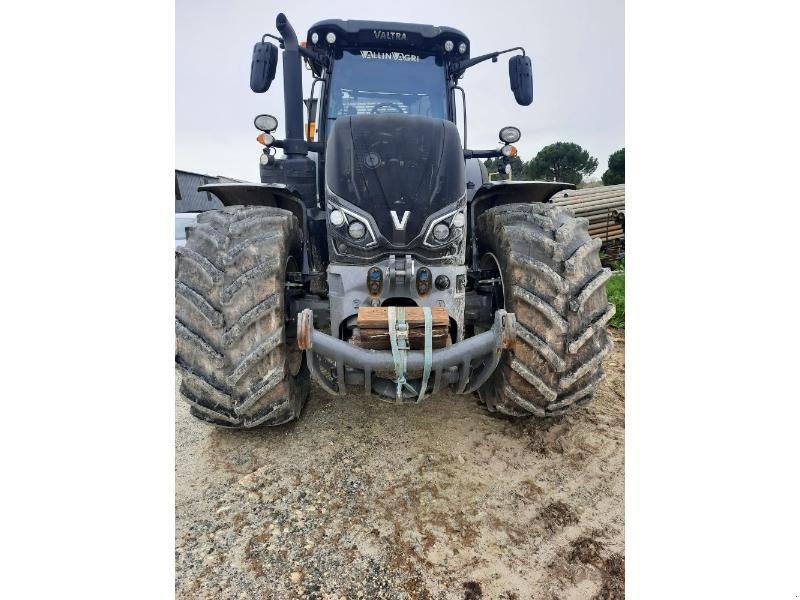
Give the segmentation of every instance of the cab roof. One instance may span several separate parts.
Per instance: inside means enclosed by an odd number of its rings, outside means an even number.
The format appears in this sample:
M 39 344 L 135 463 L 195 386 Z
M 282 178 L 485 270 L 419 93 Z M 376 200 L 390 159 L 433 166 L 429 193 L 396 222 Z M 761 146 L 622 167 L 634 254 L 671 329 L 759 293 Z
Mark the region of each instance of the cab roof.
M 457 29 L 449 27 L 395 22 L 329 19 L 315 23 L 308 31 L 306 42 L 309 47 L 317 47 L 323 49 L 327 47 L 326 35 L 332 31 L 336 36 L 335 46 L 353 48 L 390 48 L 440 53 L 445 55 L 452 54 L 454 58 L 460 60 L 469 58 L 470 46 L 467 36 Z M 454 49 L 448 54 L 444 49 L 444 44 L 448 39 L 454 43 Z M 466 43 L 466 51 L 462 54 L 457 51 L 461 42 Z M 311 37 L 315 32 L 319 35 L 317 44 L 313 44 Z

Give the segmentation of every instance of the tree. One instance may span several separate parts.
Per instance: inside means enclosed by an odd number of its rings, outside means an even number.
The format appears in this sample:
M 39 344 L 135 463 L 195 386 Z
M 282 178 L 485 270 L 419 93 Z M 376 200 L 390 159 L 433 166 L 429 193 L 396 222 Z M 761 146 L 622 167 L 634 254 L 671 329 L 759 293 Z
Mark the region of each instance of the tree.
M 528 178 L 525 173 L 525 163 L 517 156 L 515 156 L 510 159 L 510 163 L 512 168 L 512 178 L 515 180 L 527 180 Z M 500 159 L 492 159 L 490 158 L 483 162 L 489 173 L 496 173 Z
M 526 175 L 532 179 L 567 182 L 577 184 L 581 182 L 584 176 L 588 176 L 595 171 L 599 162 L 585 150 L 575 143 L 563 142 L 557 142 L 544 147 L 525 167 Z
M 613 185 L 625 183 L 625 149 L 623 148 L 611 154 L 608 160 L 608 169 L 603 173 L 602 180 L 604 185 Z

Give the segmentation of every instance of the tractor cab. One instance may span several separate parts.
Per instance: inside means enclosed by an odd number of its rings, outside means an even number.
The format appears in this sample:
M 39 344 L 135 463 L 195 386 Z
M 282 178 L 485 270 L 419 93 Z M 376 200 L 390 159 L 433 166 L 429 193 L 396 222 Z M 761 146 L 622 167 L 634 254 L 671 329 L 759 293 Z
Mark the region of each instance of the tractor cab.
M 390 114 L 419 116 L 455 121 L 453 94 L 454 77 L 450 69 L 454 64 L 469 58 L 469 41 L 463 33 L 453 28 L 391 22 L 326 20 L 312 26 L 307 33 L 306 48 L 325 57 L 326 67 L 312 61 L 311 66 L 315 77 L 321 79 L 324 85 L 320 110 L 320 139 L 327 139 L 336 119 L 345 116 Z

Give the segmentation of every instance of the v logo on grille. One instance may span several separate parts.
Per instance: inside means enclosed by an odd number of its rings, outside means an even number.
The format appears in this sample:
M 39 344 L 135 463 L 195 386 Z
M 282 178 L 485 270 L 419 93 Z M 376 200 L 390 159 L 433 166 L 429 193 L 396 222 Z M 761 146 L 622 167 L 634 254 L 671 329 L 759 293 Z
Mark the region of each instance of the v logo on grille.
M 393 210 L 390 212 L 395 229 L 401 231 L 405 229 L 408 219 L 410 215 L 410 211 L 404 211 L 402 218 L 398 218 L 397 212 Z

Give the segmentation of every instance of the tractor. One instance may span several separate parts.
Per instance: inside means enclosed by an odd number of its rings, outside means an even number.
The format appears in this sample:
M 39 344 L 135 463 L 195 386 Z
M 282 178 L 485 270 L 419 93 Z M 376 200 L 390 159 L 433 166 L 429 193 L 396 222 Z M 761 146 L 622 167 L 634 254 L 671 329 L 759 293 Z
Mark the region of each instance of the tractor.
M 494 149 L 471 149 L 467 144 L 466 97 L 458 82 L 469 68 L 507 53 L 511 92 L 520 106 L 533 103 L 531 58 L 519 47 L 472 56 L 469 38 L 455 28 L 392 22 L 325 20 L 314 24 L 301 42 L 285 14 L 276 16 L 277 35 L 266 33 L 254 47 L 250 73 L 251 91 L 262 94 L 270 88 L 282 50 L 285 138 L 277 138 L 278 118 L 265 113 L 254 117 L 262 150 L 259 161 L 260 183 L 215 183 L 198 188 L 218 197 L 224 208 L 203 212 L 187 230 L 186 245 L 176 248 L 176 363 L 181 373 L 181 391 L 195 417 L 218 426 L 236 428 L 279 425 L 298 418 L 310 393 L 312 379 L 326 392 L 339 396 L 362 394 L 401 404 L 418 403 L 442 390 L 473 395 L 491 413 L 513 417 L 555 417 L 589 403 L 603 374 L 601 362 L 612 346 L 606 326 L 614 311 L 604 291 L 610 272 L 600 266 L 599 241 L 588 236 L 587 221 L 550 202 L 552 196 L 575 185 L 548 181 L 493 180 L 481 159 L 498 158 L 500 171 L 508 173 L 521 133 L 516 126 L 501 127 Z M 308 98 L 303 98 L 303 65 L 314 76 Z

